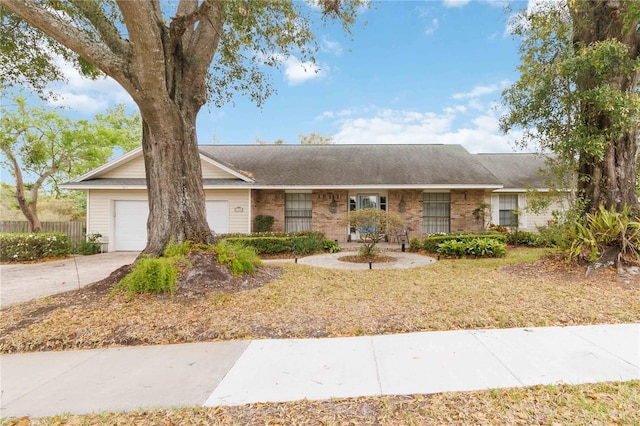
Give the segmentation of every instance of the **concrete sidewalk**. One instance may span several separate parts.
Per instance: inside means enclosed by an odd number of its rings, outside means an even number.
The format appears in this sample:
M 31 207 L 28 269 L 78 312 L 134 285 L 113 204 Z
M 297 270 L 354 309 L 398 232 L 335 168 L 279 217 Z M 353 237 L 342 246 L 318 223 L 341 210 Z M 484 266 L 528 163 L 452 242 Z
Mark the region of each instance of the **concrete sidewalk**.
M 259 402 L 375 395 L 418 394 L 561 383 L 581 383 L 640 379 L 640 324 L 609 325 L 495 330 L 473 330 L 325 339 L 297 339 L 238 341 L 143 347 L 114 348 L 98 350 L 2 355 L 0 363 L 2 397 L 0 417 L 47 416 L 65 412 L 78 413 L 192 405 L 232 405 Z

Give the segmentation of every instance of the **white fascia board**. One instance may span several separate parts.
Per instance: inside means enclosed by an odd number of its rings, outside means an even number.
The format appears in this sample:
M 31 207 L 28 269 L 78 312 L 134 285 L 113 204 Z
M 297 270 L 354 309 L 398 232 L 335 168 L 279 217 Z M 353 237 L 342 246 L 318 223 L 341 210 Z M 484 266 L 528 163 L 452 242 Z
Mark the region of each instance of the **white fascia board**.
M 254 180 L 233 169 L 230 168 L 212 159 L 201 153 L 200 154 L 200 159 L 216 167 L 221 169 L 226 172 L 246 182 L 254 182 Z
M 543 192 L 548 192 L 551 190 L 548 188 L 503 188 L 495 190 L 492 192 L 501 193 L 524 193 L 532 191 Z
M 264 185 L 204 185 L 202 189 L 275 189 L 289 191 L 333 190 L 369 190 L 408 189 L 431 190 L 451 190 L 460 189 L 464 190 L 477 189 L 493 190 L 493 192 L 517 192 L 517 190 L 503 190 L 501 185 L 495 185 L 490 185 L 350 185 L 328 186 L 307 186 L 303 185 L 297 186 L 280 185 L 282 186 Z M 75 185 L 71 182 L 59 186 L 64 189 L 84 190 L 91 189 L 146 189 L 146 185 L 98 185 Z M 526 191 L 523 188 L 522 192 Z
M 86 180 L 95 176 L 101 173 L 108 171 L 125 163 L 137 157 L 142 154 L 142 147 L 139 147 L 125 154 L 90 171 L 85 174 L 75 178 L 69 181 L 68 183 L 80 182 Z
M 146 185 L 112 185 L 114 184 L 108 185 L 93 185 L 89 186 L 85 185 L 75 185 L 72 183 L 60 185 L 60 189 L 73 190 L 84 190 L 107 189 L 111 190 L 115 189 L 132 190 L 137 190 L 141 189 L 145 190 L 147 189 Z

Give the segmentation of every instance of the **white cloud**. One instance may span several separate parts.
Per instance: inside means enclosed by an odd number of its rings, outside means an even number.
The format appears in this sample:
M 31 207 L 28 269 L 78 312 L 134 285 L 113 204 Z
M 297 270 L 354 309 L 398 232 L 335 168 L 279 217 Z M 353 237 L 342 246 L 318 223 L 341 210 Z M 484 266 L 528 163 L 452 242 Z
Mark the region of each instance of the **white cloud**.
M 342 118 L 350 116 L 356 113 L 357 111 L 358 110 L 351 108 L 353 109 L 344 109 L 337 111 L 326 111 L 324 112 L 320 115 L 315 118 L 316 120 L 320 120 L 338 118 Z
M 425 27 L 425 33 L 426 35 L 430 35 L 434 33 L 438 28 L 439 26 L 439 22 L 437 18 L 433 18 L 429 24 Z
M 92 80 L 83 76 L 70 64 L 60 59 L 58 64 L 67 80 L 67 83 L 54 83 L 48 88 L 57 96 L 49 102 L 57 106 L 67 107 L 75 111 L 86 114 L 91 115 L 102 112 L 109 107 L 119 103 L 123 103 L 132 108 L 137 108 L 135 104 L 129 95 L 116 81 L 109 77 L 101 77 L 95 80 Z
M 513 142 L 522 135 L 514 133 L 504 136 L 499 130 L 499 119 L 500 109 L 493 106 L 474 117 L 468 117 L 469 110 L 461 104 L 453 107 L 446 107 L 441 113 L 400 110 L 378 109 L 370 114 L 358 117 L 349 117 L 336 120 L 339 130 L 333 137 L 335 143 L 354 144 L 461 144 L 471 152 L 513 152 Z M 459 126 L 455 126 L 456 122 L 464 122 Z
M 512 83 L 507 80 L 502 80 L 499 84 L 485 85 L 481 85 L 474 87 L 471 91 L 467 92 L 456 93 L 452 95 L 452 98 L 457 100 L 466 99 L 474 99 L 490 94 L 494 93 L 507 87 Z
M 337 56 L 339 56 L 343 54 L 343 49 L 340 43 L 336 41 L 330 40 L 323 36 L 323 37 L 321 41 L 321 47 L 323 51 L 331 53 Z
M 443 0 L 443 5 L 448 8 L 453 8 L 466 6 L 470 1 L 471 0 Z
M 325 75 L 325 70 L 329 68 L 325 65 L 323 70 L 316 64 L 309 61 L 303 62 L 293 55 L 285 57 L 281 56 L 275 58 L 284 65 L 284 71 L 287 82 L 291 85 L 296 85 L 314 79 L 319 78 Z
M 489 94 L 496 92 L 499 89 L 497 85 L 483 86 L 475 86 L 471 91 L 462 93 L 456 93 L 452 95 L 453 99 L 458 99 L 456 100 L 464 99 L 468 99 L 477 98 Z

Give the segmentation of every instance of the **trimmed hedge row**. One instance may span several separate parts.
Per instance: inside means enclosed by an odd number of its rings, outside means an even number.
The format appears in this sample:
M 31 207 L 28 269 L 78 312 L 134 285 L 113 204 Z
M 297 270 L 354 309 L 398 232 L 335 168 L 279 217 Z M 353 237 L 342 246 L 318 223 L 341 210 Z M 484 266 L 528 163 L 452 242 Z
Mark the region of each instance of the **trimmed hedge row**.
M 469 234 L 455 234 L 445 235 L 427 236 L 423 238 L 421 248 L 431 253 L 437 253 L 440 245 L 448 241 L 456 241 L 465 243 L 477 239 L 489 239 L 496 240 L 504 244 L 507 242 L 507 238 L 504 234 L 496 233 L 488 233 L 479 235 Z M 413 248 L 414 243 L 411 247 Z
M 300 231 L 298 232 L 292 232 L 288 233 L 284 232 L 264 232 L 242 233 L 224 233 L 215 234 L 215 238 L 216 242 L 233 238 L 250 238 L 273 237 L 279 238 L 302 237 L 314 237 L 320 239 L 324 239 L 325 237 L 324 233 L 320 231 Z
M 311 236 L 268 237 L 251 237 L 225 238 L 228 243 L 238 243 L 248 247 L 253 247 L 258 254 L 277 254 L 284 253 L 309 254 L 324 250 L 324 239 L 315 235 Z
M 13 261 L 30 261 L 62 256 L 70 255 L 72 251 L 72 246 L 68 236 L 62 233 L 0 233 L 0 261 L 10 262 Z

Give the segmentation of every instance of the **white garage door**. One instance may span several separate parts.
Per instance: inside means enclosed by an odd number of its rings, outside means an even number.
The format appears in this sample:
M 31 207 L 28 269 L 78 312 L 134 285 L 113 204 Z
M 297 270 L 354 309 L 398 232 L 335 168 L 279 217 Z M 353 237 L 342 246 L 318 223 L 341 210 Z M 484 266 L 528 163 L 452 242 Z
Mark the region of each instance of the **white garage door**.
M 206 213 L 209 226 L 215 233 L 229 233 L 229 201 L 206 201 Z
M 115 201 L 115 222 L 114 249 L 117 251 L 136 251 L 143 250 L 146 245 L 147 237 L 148 201 Z M 206 208 L 207 220 L 211 229 L 218 233 L 225 233 L 229 232 L 229 205 L 228 201 L 206 201 Z
M 114 249 L 117 251 L 139 251 L 144 249 L 146 245 L 147 235 L 148 201 L 115 201 L 114 234 Z

